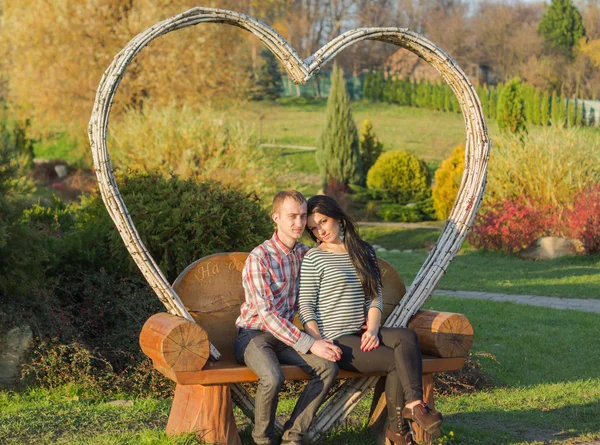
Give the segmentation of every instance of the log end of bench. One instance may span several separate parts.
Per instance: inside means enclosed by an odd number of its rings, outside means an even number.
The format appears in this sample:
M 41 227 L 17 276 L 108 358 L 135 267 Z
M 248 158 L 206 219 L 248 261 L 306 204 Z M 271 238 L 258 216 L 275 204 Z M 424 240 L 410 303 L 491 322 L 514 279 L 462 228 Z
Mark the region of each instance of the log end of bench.
M 181 317 L 166 313 L 158 313 L 149 318 L 143 327 L 140 336 L 140 345 L 143 352 L 151 358 L 157 370 L 173 380 L 176 380 L 176 372 L 192 372 L 201 371 L 209 358 L 210 346 L 207 333 L 202 327 L 195 323 Z
M 423 310 L 418 312 L 408 323 L 408 327 L 416 332 L 422 353 L 425 354 L 443 358 L 466 357 L 472 345 L 474 334 L 473 327 L 465 315 L 456 313 Z

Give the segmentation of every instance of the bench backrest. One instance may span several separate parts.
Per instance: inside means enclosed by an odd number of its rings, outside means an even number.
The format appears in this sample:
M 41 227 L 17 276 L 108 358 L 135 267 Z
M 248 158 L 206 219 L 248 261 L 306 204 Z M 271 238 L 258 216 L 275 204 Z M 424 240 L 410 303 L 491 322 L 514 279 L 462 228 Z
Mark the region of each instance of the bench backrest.
M 198 323 L 207 331 L 209 339 L 224 357 L 233 357 L 233 344 L 236 334 L 235 321 L 240 313 L 240 307 L 244 300 L 244 290 L 242 284 L 241 275 L 248 253 L 236 252 L 234 253 L 221 253 L 205 257 L 194 262 L 181 273 L 174 283 L 173 287 L 181 299 L 184 305 Z M 405 286 L 397 271 L 386 260 L 378 259 L 383 274 L 384 320 L 389 315 L 395 306 L 405 294 Z

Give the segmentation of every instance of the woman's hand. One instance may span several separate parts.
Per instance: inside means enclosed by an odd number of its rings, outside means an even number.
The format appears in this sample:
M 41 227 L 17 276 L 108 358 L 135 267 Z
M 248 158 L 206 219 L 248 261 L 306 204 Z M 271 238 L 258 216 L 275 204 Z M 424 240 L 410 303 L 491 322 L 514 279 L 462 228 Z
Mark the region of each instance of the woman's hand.
M 362 335 L 361 340 L 361 345 L 360 347 L 362 351 L 368 352 L 373 350 L 377 348 L 380 344 L 378 336 L 379 329 L 370 329 L 368 327 Z

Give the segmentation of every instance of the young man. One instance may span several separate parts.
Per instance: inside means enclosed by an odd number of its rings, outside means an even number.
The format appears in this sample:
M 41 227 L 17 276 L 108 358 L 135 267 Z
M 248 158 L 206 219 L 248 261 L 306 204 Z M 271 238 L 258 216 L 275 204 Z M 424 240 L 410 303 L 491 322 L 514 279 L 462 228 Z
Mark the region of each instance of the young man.
M 308 248 L 297 240 L 302 236 L 307 220 L 307 203 L 303 195 L 295 190 L 279 191 L 273 201 L 272 218 L 276 225 L 276 231 L 272 237 L 254 249 L 248 257 L 242 275 L 246 301 L 241 305 L 241 314 L 236 321 L 238 332 L 234 347 L 237 362 L 246 364 L 259 378 L 255 401 L 255 413 L 253 439 L 257 445 L 275 445 L 274 424 L 279 392 L 284 381 L 280 364 L 297 365 L 312 376 L 300 397 L 288 422 L 284 425 L 283 444 L 300 444 L 314 416 L 333 383 L 338 369 L 336 362 L 341 358 L 341 350 L 330 341 L 316 340 L 298 329 L 293 323 L 297 307 L 300 267 L 302 259 Z

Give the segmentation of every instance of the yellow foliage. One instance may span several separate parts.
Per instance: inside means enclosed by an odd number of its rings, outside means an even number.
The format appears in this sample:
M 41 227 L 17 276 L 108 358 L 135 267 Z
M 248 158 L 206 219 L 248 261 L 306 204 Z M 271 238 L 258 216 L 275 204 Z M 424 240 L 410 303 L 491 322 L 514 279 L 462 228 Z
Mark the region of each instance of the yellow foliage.
M 435 183 L 432 193 L 435 211 L 439 220 L 443 220 L 447 219 L 457 196 L 464 170 L 465 148 L 461 145 L 455 147 L 448 159 L 443 161 L 440 168 L 435 171 Z
M 39 134 L 58 128 L 76 130 L 82 135 L 90 115 L 96 89 L 103 73 L 113 58 L 130 39 L 157 22 L 196 6 L 195 2 L 180 0 L 33 0 L 4 2 L 0 34 L 8 84 L 9 98 L 21 116 L 32 118 L 32 128 Z M 188 101 L 192 103 L 213 101 L 226 97 L 236 98 L 245 94 L 247 80 L 247 49 L 245 45 L 246 33 L 229 26 L 205 24 L 170 33 L 154 41 L 136 57 L 127 70 L 115 99 L 113 113 L 117 115 L 129 106 L 139 107 L 148 100 L 158 104 Z
M 578 192 L 600 182 L 600 142 L 594 129 L 575 127 L 566 129 L 559 126 L 533 128 L 523 142 L 517 137 L 506 135 L 495 140 L 489 163 L 488 180 L 483 205 L 489 205 L 507 199 L 513 199 L 525 196 L 533 203 L 555 207 L 570 206 Z
M 579 43 L 579 52 L 589 57 L 593 64 L 598 68 L 600 68 L 600 39 L 592 40 L 586 42 L 584 38 Z
M 156 171 L 165 174 L 175 174 L 185 179 L 205 180 L 212 179 L 264 198 L 275 194 L 277 178 L 286 172 L 286 165 L 279 163 L 272 157 L 268 156 L 259 147 L 253 129 L 248 127 L 237 121 L 229 114 L 221 113 L 209 108 L 196 112 L 186 105 L 182 107 L 172 104 L 167 106 L 156 106 L 144 105 L 141 110 L 129 109 L 112 124 L 108 145 L 109 151 L 116 167 L 126 170 Z

